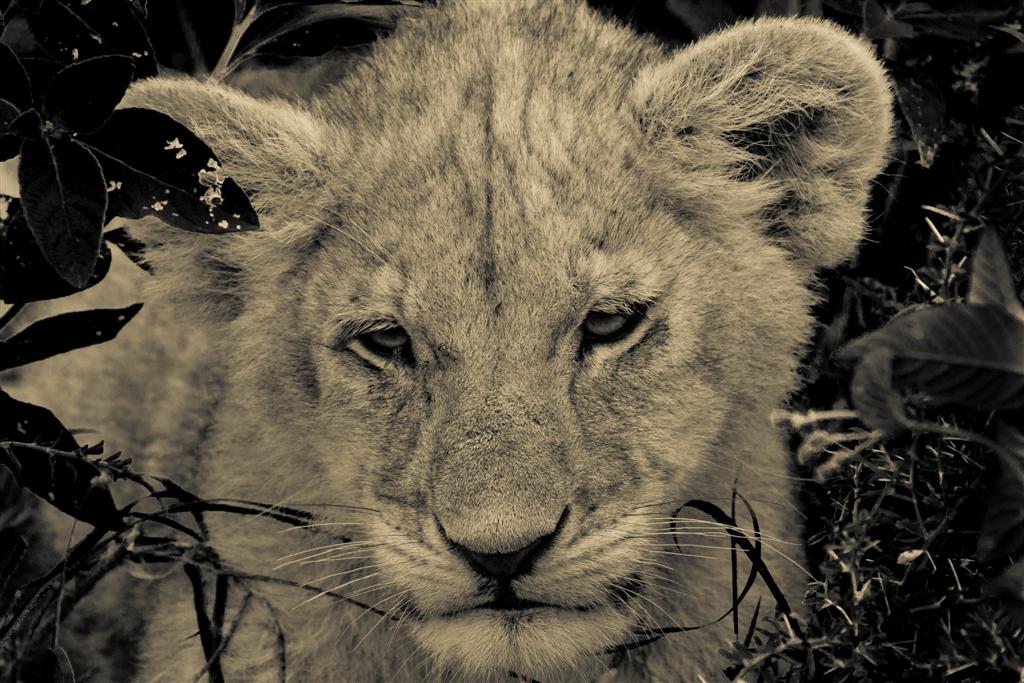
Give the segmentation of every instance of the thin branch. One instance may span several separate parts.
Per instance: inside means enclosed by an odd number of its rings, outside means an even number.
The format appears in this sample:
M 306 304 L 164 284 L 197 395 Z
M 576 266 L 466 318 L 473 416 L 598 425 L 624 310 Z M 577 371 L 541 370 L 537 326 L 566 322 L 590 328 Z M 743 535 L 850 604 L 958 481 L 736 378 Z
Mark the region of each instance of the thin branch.
M 21 312 L 25 305 L 24 303 L 14 303 L 0 317 L 0 332 Z
M 211 73 L 211 77 L 216 80 L 223 80 L 229 73 L 229 65 L 236 52 L 240 42 L 245 33 L 256 19 L 256 6 L 254 5 L 245 15 L 241 20 L 236 22 L 232 29 L 231 33 L 219 59 Z

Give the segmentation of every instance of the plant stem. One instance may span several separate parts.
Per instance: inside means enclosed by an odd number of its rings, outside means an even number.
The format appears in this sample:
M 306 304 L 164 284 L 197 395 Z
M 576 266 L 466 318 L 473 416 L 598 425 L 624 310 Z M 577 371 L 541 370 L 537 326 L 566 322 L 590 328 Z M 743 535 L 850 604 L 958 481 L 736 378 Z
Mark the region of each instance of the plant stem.
M 24 303 L 14 303 L 0 317 L 0 331 L 11 322 L 21 311 L 25 305 Z
M 223 80 L 230 71 L 229 65 L 238 47 L 240 40 L 248 29 L 256 19 L 256 6 L 254 5 L 245 15 L 240 21 L 236 21 L 231 33 L 219 59 L 211 73 L 211 77 L 216 80 Z

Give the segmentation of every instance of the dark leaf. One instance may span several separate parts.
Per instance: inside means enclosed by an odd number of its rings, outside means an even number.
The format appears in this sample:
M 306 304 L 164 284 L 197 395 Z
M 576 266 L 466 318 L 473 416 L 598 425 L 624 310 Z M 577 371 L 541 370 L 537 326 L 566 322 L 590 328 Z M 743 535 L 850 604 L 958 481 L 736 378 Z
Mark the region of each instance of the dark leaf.
M 81 448 L 75 439 L 49 410 L 16 400 L 0 389 L 0 441 L 15 441 L 35 444 L 63 451 L 76 451 Z
M 922 391 L 934 404 L 954 404 L 985 410 L 1009 409 L 1024 406 L 1024 322 L 1014 317 L 1001 306 L 988 305 L 950 304 L 910 312 L 893 320 L 880 330 L 862 337 L 849 344 L 840 354 L 841 360 L 866 359 L 870 353 L 884 350 L 892 356 L 892 383 L 896 388 Z
M 239 46 L 238 54 L 248 57 L 269 50 L 277 54 L 322 54 L 327 48 L 322 41 L 310 41 L 296 40 L 300 45 L 281 50 L 272 46 L 291 34 L 316 24 L 346 22 L 344 31 L 337 31 L 338 36 L 353 33 L 352 24 L 361 24 L 371 30 L 392 29 L 400 18 L 416 11 L 418 6 L 359 3 L 323 3 L 307 2 L 299 3 L 292 2 L 259 3 L 263 12 L 243 38 Z M 302 51 L 303 44 L 309 45 L 314 42 L 320 47 L 311 51 Z M 372 32 L 365 39 L 372 42 Z
M 21 113 L 17 106 L 5 99 L 0 98 L 0 130 L 5 131 L 18 117 Z
M 25 303 L 64 297 L 79 291 L 59 276 L 47 262 L 26 223 L 19 199 L 11 199 L 7 207 L 7 217 L 0 220 L 0 227 L 5 237 L 0 243 L 0 300 L 10 303 Z M 84 288 L 89 288 L 102 280 L 110 269 L 111 252 L 105 243 L 101 243 L 96 265 Z
M 967 301 L 972 304 L 989 304 L 1003 307 L 1020 320 L 1024 321 L 1024 308 L 1015 290 L 1014 280 L 1004 250 L 996 233 L 990 229 L 983 233 L 977 248 L 971 258 L 969 291 Z
M 50 649 L 37 648 L 28 652 L 17 661 L 18 675 L 16 680 L 25 681 L 35 681 L 51 683 L 65 683 L 65 679 L 62 675 L 60 662 L 57 653 Z
M 0 371 L 27 364 L 76 349 L 106 342 L 114 338 L 119 332 L 138 312 L 143 307 L 141 303 L 121 309 L 97 309 L 67 313 L 37 321 L 9 339 L 0 342 Z
M 914 18 L 908 18 L 921 34 L 957 41 L 970 41 L 983 40 L 991 36 L 994 28 L 993 24 L 1007 17 L 1010 9 L 987 10 L 976 8 L 970 11 L 962 12 L 934 12 Z
M 80 448 L 74 438 L 51 412 L 43 408 L 19 401 L 0 390 L 0 464 L 9 468 L 20 486 L 28 489 L 54 506 L 84 522 L 103 528 L 117 529 L 123 527 L 123 522 L 105 483 L 109 479 L 97 465 L 79 455 Z
M 893 355 L 889 349 L 882 347 L 872 349 L 861 357 L 851 383 L 851 399 L 862 419 L 873 428 L 890 434 L 905 429 L 907 422 L 902 398 L 893 385 L 892 369 Z
M 22 204 L 28 225 L 48 263 L 70 284 L 79 289 L 85 286 L 93 272 L 98 257 L 107 203 L 107 196 L 102 169 L 92 153 L 76 141 L 49 138 L 42 140 L 30 140 L 23 143 L 19 169 L 19 180 Z
M 134 67 L 131 59 L 125 56 L 107 55 L 83 60 L 69 65 L 55 74 L 44 95 L 43 114 L 50 120 L 76 132 L 89 133 L 98 129 L 105 123 L 121 100 L 131 80 Z
M 0 550 L 0 599 L 2 599 L 11 580 L 18 569 L 27 549 L 27 543 L 23 537 L 8 530 L 0 536 L 4 550 Z
M 8 125 L 7 132 L 9 134 L 25 140 L 38 140 L 42 138 L 42 130 L 43 126 L 41 118 L 36 110 L 31 109 L 21 113 Z
M 21 62 L 27 73 L 32 86 L 33 100 L 33 106 L 40 106 L 43 96 L 56 73 L 62 69 L 64 65 L 60 62 L 54 59 L 43 57 L 22 57 Z
M 152 272 L 152 266 L 145 256 L 146 245 L 141 241 L 136 239 L 129 234 L 125 228 L 118 228 L 104 233 L 104 237 L 105 241 L 117 245 L 126 256 L 141 269 L 147 272 Z
M 984 519 L 980 529 L 977 551 L 978 561 L 988 562 L 1015 554 L 1024 547 L 1024 433 L 1018 428 L 1001 421 L 997 426 L 996 439 L 1005 452 L 1000 459 L 1000 474 L 990 498 Z
M 21 0 L 31 28 L 49 54 L 66 64 L 102 55 L 126 55 L 133 59 L 137 79 L 157 75 L 157 67 L 152 46 L 135 7 L 128 2 L 107 0 L 103 1 L 83 2 L 79 0 Z
M 4 134 L 8 128 L 19 116 L 19 111 L 13 104 L 6 100 L 0 98 L 0 162 L 10 159 L 18 155 L 20 151 L 21 142 L 20 138 L 14 135 Z
M 869 39 L 876 40 L 898 38 L 909 38 L 914 36 L 914 27 L 895 18 L 891 10 L 882 6 L 877 0 L 866 0 L 863 4 L 863 32 Z
M 258 218 L 247 197 L 233 180 L 224 177 L 218 160 L 209 147 L 184 126 L 165 114 L 147 109 L 126 108 L 115 111 L 107 125 L 97 133 L 81 139 L 97 154 L 108 182 L 114 188 L 110 194 L 110 214 L 135 219 L 147 215 L 155 216 L 175 227 L 196 232 L 221 233 L 258 228 Z
M 32 107 L 31 88 L 27 74 L 19 59 L 9 47 L 0 42 L 0 73 L 4 77 L 0 81 L 0 99 L 7 100 L 19 110 L 23 110 Z
M 910 128 L 911 134 L 919 152 L 919 164 L 925 168 L 930 168 L 943 138 L 943 133 L 946 128 L 946 108 L 944 96 L 931 84 L 917 76 L 896 79 L 896 93 L 900 108 Z
M 1018 560 L 997 577 L 987 588 L 988 593 L 1000 599 L 1000 605 L 1011 618 L 1012 623 L 1018 628 L 1024 628 L 1024 560 Z

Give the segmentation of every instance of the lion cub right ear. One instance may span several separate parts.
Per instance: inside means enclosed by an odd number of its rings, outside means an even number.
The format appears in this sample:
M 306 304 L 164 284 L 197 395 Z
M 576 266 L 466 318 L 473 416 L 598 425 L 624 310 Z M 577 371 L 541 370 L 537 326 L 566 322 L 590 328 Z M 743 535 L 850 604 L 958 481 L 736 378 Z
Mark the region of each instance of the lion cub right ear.
M 257 99 L 239 90 L 215 81 L 178 77 L 159 77 L 140 81 L 132 85 L 120 106 L 152 109 L 165 113 L 186 126 L 206 142 L 220 159 L 226 173 L 253 197 L 255 206 L 260 213 L 286 212 L 287 206 L 311 194 L 322 175 L 322 163 L 330 144 L 337 144 L 337 136 L 328 134 L 329 126 L 309 111 L 294 103 L 281 99 Z
M 301 106 L 283 99 L 258 99 L 218 82 L 181 78 L 158 77 L 133 83 L 120 106 L 154 109 L 170 116 L 198 135 L 220 159 L 225 174 L 233 178 L 248 194 L 261 220 L 261 231 L 224 235 L 203 235 L 172 228 L 153 218 L 141 219 L 131 232 L 149 245 L 146 253 L 158 276 L 152 284 L 170 303 L 181 303 L 189 313 L 213 323 L 233 319 L 245 308 L 252 284 L 268 279 L 266 270 L 288 261 L 284 245 L 302 243 L 305 236 L 314 234 L 316 206 L 322 202 L 322 186 L 328 174 L 324 169 L 333 145 L 343 144 L 341 133 Z

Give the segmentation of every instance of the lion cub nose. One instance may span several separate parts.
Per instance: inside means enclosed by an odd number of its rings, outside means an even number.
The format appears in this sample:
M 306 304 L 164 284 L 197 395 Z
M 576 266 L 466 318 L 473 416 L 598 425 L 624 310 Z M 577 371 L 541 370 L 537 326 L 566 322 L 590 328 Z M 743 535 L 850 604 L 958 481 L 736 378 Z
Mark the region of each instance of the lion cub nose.
M 496 579 L 502 583 L 507 583 L 516 577 L 528 573 L 537 559 L 548 549 L 562 528 L 568 509 L 566 509 L 552 532 L 536 538 L 517 549 L 509 552 L 495 553 L 479 552 L 448 537 L 448 542 L 455 551 L 469 563 L 472 568 L 485 577 Z
M 525 546 L 513 552 L 488 554 L 476 552 L 464 546 L 453 543 L 454 548 L 473 568 L 484 576 L 496 579 L 500 582 L 507 582 L 522 574 L 528 573 L 534 561 L 549 546 L 555 535 L 554 533 L 536 539 Z

